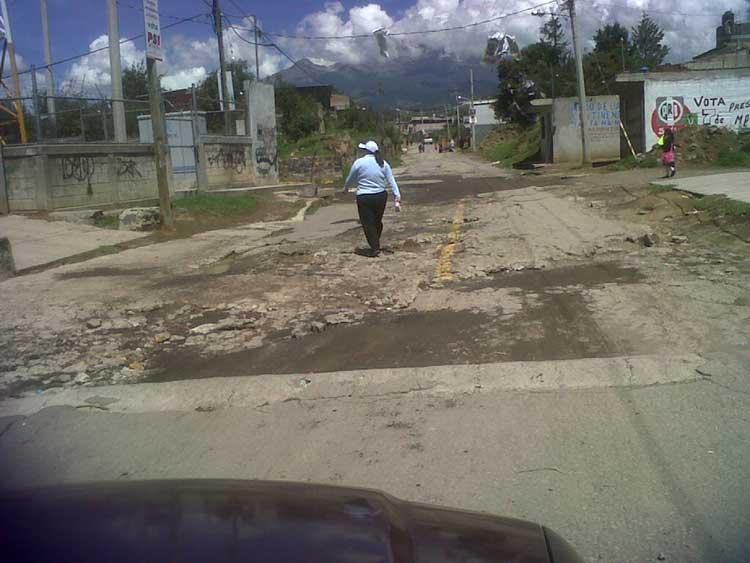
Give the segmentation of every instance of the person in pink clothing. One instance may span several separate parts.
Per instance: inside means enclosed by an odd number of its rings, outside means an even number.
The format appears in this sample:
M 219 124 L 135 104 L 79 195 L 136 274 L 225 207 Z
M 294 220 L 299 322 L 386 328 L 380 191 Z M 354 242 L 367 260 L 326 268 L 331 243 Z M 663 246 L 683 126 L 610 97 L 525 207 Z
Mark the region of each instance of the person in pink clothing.
M 665 178 L 671 178 L 676 174 L 675 151 L 674 153 L 675 143 L 675 139 L 673 129 L 669 127 L 665 129 L 663 136 L 659 140 L 659 144 L 661 145 L 663 153 L 662 154 L 662 163 L 665 167 Z

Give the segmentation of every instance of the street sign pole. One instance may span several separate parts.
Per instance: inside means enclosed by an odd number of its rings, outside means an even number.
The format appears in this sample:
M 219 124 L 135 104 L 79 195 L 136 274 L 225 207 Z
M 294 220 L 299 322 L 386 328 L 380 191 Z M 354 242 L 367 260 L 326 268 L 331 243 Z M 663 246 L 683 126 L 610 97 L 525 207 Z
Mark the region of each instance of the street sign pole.
M 160 209 L 162 217 L 162 225 L 167 228 L 173 228 L 173 219 L 169 189 L 169 173 L 166 134 L 160 88 L 160 81 L 157 69 L 157 62 L 163 59 L 158 6 L 158 0 L 143 0 L 143 7 L 145 27 L 146 43 L 147 75 L 152 128 L 154 144 L 154 155 L 156 170 Z

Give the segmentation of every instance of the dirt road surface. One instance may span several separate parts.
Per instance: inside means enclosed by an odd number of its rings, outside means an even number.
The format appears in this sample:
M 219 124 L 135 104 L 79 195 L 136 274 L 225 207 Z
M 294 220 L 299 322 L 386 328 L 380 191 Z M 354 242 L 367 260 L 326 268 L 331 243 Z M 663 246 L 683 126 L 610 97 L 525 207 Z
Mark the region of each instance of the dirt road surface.
M 708 220 L 677 194 L 648 187 L 647 172 L 522 174 L 493 167 L 466 154 L 409 154 L 397 175 L 404 193 L 404 212 L 387 211 L 384 241 L 388 251 L 375 260 L 355 256 L 352 250 L 363 242 L 352 197 L 330 191 L 304 220 L 242 225 L 143 247 L 0 282 L 0 385 L 4 418 L 0 422 L 0 475 L 10 486 L 87 480 L 204 477 L 287 479 L 373 487 L 410 499 L 536 520 L 559 531 L 590 561 L 748 561 L 750 489 L 747 484 L 750 383 L 750 253 L 743 235 Z

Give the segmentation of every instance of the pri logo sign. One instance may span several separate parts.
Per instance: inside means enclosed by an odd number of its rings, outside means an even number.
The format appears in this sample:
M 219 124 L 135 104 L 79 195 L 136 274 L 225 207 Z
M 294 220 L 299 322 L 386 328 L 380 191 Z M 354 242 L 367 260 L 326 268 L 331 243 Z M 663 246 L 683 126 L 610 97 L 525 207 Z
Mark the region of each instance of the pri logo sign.
M 666 125 L 673 125 L 680 121 L 684 113 L 683 97 L 668 97 L 666 98 L 657 98 L 657 113 L 662 123 Z
M 663 131 L 665 127 L 679 128 L 683 127 L 686 123 L 685 117 L 690 113 L 684 102 L 683 97 L 657 97 L 651 121 L 652 129 L 655 134 L 660 135 Z

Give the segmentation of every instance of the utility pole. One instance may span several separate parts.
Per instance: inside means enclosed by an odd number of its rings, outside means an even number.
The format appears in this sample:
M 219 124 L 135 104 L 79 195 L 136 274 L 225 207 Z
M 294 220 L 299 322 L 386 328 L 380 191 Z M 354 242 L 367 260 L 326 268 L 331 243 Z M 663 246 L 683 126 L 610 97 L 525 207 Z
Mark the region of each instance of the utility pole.
M 19 125 L 21 143 L 28 143 L 28 137 L 26 128 L 23 103 L 21 99 L 21 90 L 16 61 L 15 48 L 12 36 L 11 23 L 9 17 L 6 0 L 0 0 L 5 30 L 5 35 L 8 52 L 8 56 L 11 64 L 11 70 L 13 77 L 16 101 L 14 103 L 16 110 L 16 115 Z
M 152 129 L 154 145 L 154 154 L 160 209 L 163 227 L 171 229 L 174 225 L 171 205 L 169 187 L 169 176 L 171 172 L 169 165 L 169 157 L 161 95 L 160 80 L 157 68 L 157 62 L 163 59 L 163 49 L 157 0 L 144 0 L 144 18 L 146 41 L 147 76 Z
M 43 141 L 43 137 L 41 115 L 41 105 L 39 102 L 38 87 L 37 83 L 36 70 L 35 66 L 31 65 L 32 95 L 32 104 L 34 115 L 36 143 L 41 144 Z
M 572 35 L 576 62 L 579 104 L 580 108 L 579 114 L 580 118 L 581 132 L 582 165 L 588 164 L 590 161 L 588 150 L 587 135 L 586 129 L 588 120 L 587 117 L 586 98 L 585 83 L 583 71 L 582 56 L 582 47 L 580 39 L 580 34 L 577 28 L 577 21 L 575 15 L 575 0 L 567 0 L 570 15 Z
M 229 105 L 226 100 L 228 92 L 226 80 L 225 55 L 224 51 L 222 17 L 219 2 L 219 0 L 213 0 L 213 11 L 214 27 L 217 38 L 219 54 L 220 85 L 221 93 L 220 100 L 223 106 L 225 126 L 225 134 L 231 134 L 231 115 L 229 109 Z
M 621 56 L 622 68 L 622 72 L 625 72 L 626 68 L 625 59 L 625 45 L 624 38 L 622 37 L 620 38 Z
M 471 97 L 470 108 L 470 115 L 471 137 L 471 142 L 472 152 L 476 152 L 477 149 L 476 144 L 476 130 L 475 128 L 476 116 L 474 104 L 474 88 L 473 69 L 470 68 Z
M 51 43 L 50 39 L 48 17 L 47 0 L 41 0 L 41 10 L 42 28 L 44 45 L 46 69 L 47 103 L 47 111 L 49 119 L 50 128 L 53 136 L 57 136 L 55 102 L 55 88 L 54 77 L 52 69 L 52 64 Z
M 456 102 L 456 143 L 458 144 L 460 140 L 460 111 L 459 98 L 457 95 Z
M 117 143 L 125 143 L 127 139 L 126 122 L 124 109 L 121 64 L 120 51 L 119 21 L 116 0 L 107 0 L 108 10 L 108 31 L 109 47 L 110 69 L 112 88 L 112 107 L 114 127 L 114 141 Z
M 147 71 L 151 117 L 154 145 L 154 155 L 156 168 L 159 199 L 163 226 L 169 228 L 173 227 L 173 221 L 169 189 L 169 172 L 167 164 L 167 150 L 165 125 L 160 92 L 160 81 L 156 66 L 156 60 L 147 56 Z
M 253 15 L 254 40 L 255 46 L 255 57 L 256 77 L 256 81 L 260 81 L 259 70 L 259 59 L 258 48 L 259 36 L 257 22 L 257 16 Z

